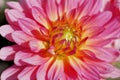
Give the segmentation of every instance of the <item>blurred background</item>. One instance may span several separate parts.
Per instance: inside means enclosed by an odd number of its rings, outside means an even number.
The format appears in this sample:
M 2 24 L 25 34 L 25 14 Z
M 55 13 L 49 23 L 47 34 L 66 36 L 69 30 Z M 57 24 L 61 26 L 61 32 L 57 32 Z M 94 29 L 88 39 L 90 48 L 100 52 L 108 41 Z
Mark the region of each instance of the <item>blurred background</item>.
M 0 0 L 0 26 L 7 24 L 7 22 L 5 18 L 4 11 L 6 7 L 7 9 L 6 2 L 9 1 L 18 1 L 16 0 Z M 7 61 L 9 62 L 5 61 L 7 62 L 3 61 L 0 60 L 0 75 L 2 72 L 3 71 L 7 68 L 11 66 L 13 63 L 12 61 Z M 2 48 L 2 47 L 14 44 L 14 43 L 9 42 L 8 40 L 4 38 L 0 35 L 0 48 Z M 116 62 L 118 63 L 114 63 L 115 66 L 119 68 L 120 68 L 120 62 Z M 120 78 L 116 78 L 118 79 L 106 79 L 109 80 L 120 80 Z

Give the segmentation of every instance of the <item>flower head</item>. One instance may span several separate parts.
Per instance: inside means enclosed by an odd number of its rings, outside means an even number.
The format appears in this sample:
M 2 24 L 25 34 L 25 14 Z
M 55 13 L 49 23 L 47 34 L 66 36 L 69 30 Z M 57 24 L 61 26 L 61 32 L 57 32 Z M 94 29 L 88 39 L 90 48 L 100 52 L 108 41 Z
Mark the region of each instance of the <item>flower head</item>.
M 112 18 L 112 14 L 110 11 L 106 11 L 100 12 L 101 4 L 101 0 L 19 0 L 19 2 L 9 2 L 8 5 L 13 9 L 6 9 L 5 13 L 8 21 L 10 25 L 5 25 L 0 28 L 0 34 L 4 37 L 11 41 L 17 43 L 12 46 L 3 47 L 0 51 L 0 58 L 3 60 L 14 60 L 15 65 L 3 72 L 1 76 L 1 80 L 18 80 L 16 79 L 23 80 L 99 80 L 107 77 L 104 75 L 110 73 L 115 70 L 111 64 L 117 57 L 120 54 L 114 48 L 106 47 L 110 42 L 118 37 L 117 35 L 120 31 L 120 24 L 116 18 Z

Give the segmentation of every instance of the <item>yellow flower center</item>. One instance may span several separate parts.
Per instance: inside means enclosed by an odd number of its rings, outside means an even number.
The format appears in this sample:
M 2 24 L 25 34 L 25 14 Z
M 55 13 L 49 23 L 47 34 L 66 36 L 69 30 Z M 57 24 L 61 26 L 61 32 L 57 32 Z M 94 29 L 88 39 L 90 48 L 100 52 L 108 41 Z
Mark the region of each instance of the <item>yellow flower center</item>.
M 74 35 L 72 29 L 71 29 L 67 27 L 64 31 L 63 34 L 63 38 L 67 39 L 65 40 L 67 41 L 71 41 L 74 37 Z
M 50 34 L 50 46 L 54 47 L 54 53 L 55 55 L 59 55 L 61 57 L 62 56 L 66 56 L 76 54 L 77 50 L 79 46 L 80 40 L 80 32 L 77 32 L 79 31 L 75 29 L 75 27 L 67 25 L 64 25 L 60 26 L 56 26 L 51 29 Z

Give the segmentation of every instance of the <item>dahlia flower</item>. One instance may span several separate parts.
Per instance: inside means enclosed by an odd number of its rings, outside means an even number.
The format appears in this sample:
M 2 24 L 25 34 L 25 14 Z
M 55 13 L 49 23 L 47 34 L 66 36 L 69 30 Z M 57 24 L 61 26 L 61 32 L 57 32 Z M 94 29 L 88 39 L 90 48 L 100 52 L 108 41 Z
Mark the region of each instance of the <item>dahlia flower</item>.
M 120 71 L 115 68 L 111 63 L 116 60 L 116 59 L 119 54 L 117 50 L 112 47 L 108 47 L 108 44 L 115 39 L 118 38 L 118 34 L 120 34 L 120 24 L 117 19 L 112 17 L 112 12 L 108 11 L 100 11 L 102 4 L 101 0 L 19 0 L 19 2 L 7 2 L 8 6 L 12 9 L 6 9 L 5 12 L 6 17 L 9 23 L 8 25 L 4 25 L 0 27 L 0 34 L 4 37 L 10 41 L 15 43 L 15 45 L 3 47 L 0 51 L 0 59 L 7 61 L 12 60 L 14 61 L 14 65 L 4 71 L 1 75 L 1 80 L 102 80 L 109 77 L 110 73 L 114 74 L 115 72 L 119 78 L 120 74 Z

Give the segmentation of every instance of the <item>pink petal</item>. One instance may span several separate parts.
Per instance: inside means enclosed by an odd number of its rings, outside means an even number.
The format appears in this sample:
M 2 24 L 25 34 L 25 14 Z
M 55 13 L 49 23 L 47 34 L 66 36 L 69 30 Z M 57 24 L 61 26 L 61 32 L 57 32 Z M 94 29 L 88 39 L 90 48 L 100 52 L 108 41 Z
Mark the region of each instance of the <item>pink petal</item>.
M 85 62 L 89 64 L 89 62 L 92 66 L 96 67 L 96 68 L 100 73 L 98 74 L 107 74 L 113 71 L 114 69 L 113 70 L 114 67 L 110 64 L 108 62 L 104 62 L 96 59 L 96 61 L 94 58 L 90 59 L 85 58 L 85 60 L 84 58 Z
M 93 51 L 97 58 L 103 60 L 104 61 L 111 62 L 115 60 L 117 60 L 115 59 L 119 56 L 119 52 L 116 50 L 112 48 L 106 48 L 96 47 L 92 46 L 91 51 Z
M 25 51 L 20 51 L 15 54 L 15 56 L 14 63 L 18 66 L 26 65 L 26 63 L 22 62 L 22 60 L 30 57 L 34 55 L 31 53 L 29 53 L 31 52 L 27 50 Z
M 97 37 L 109 38 L 113 37 L 114 38 L 119 37 L 120 33 L 119 35 L 120 29 L 120 25 L 118 24 L 120 24 L 118 20 L 114 19 L 112 21 L 105 25 L 105 29 L 103 33 L 102 33 Z M 114 27 L 113 28 L 113 26 L 114 26 Z
M 48 79 L 51 80 L 59 80 L 59 77 L 60 79 L 62 72 L 63 74 L 64 69 L 63 71 L 63 61 L 61 60 L 56 60 L 52 65 L 49 70 L 48 73 Z M 52 72 L 52 73 L 51 74 L 51 72 Z
M 21 61 L 31 65 L 41 65 L 45 63 L 45 61 L 46 63 L 49 58 L 45 58 L 41 57 L 38 55 L 33 55 L 33 56 L 23 59 L 21 59 Z
M 95 45 L 99 46 L 103 46 L 101 47 L 105 46 L 111 42 L 111 41 L 117 39 L 115 38 L 108 38 L 110 39 L 99 38 L 93 37 L 95 38 L 89 38 L 86 42 L 86 46 L 92 45 L 90 46 L 97 46 Z
M 41 5 L 41 1 L 39 0 L 34 0 L 28 1 L 30 0 L 26 0 L 22 1 L 24 0 L 19 0 L 19 1 L 22 6 L 23 8 L 24 6 L 24 9 L 28 8 L 32 8 L 33 6 L 38 7 L 42 6 Z
M 65 12 L 67 15 L 71 13 L 72 12 L 74 11 L 70 11 L 76 8 L 84 2 L 84 0 L 56 0 L 56 2 L 58 6 L 57 5 L 58 14 L 60 18 L 60 19 L 64 16 Z M 68 20 L 69 20 L 69 19 L 68 18 Z
M 42 40 L 46 40 L 46 37 L 48 37 L 48 30 L 43 27 L 39 25 L 33 20 L 28 18 L 23 18 L 25 19 L 20 19 L 19 22 L 20 28 L 26 33 L 32 36 L 37 38 L 38 39 Z
M 91 17 L 91 15 L 99 13 L 102 5 L 102 1 L 98 0 L 94 0 L 88 1 L 90 0 L 84 0 L 84 1 L 77 9 L 77 15 L 76 16 L 78 19 L 79 21 L 83 16 L 90 15 Z
M 89 1 L 91 0 L 84 0 L 83 4 L 79 7 L 78 7 L 77 11 L 79 14 L 78 20 L 82 19 L 80 18 L 86 15 L 90 15 L 89 14 L 91 11 L 93 7 L 94 1 L 94 0 Z
M 10 25 L 4 25 L 0 27 L 0 33 L 4 38 L 5 36 L 8 40 L 13 42 L 13 40 L 11 36 L 11 33 L 15 31 L 14 30 Z
M 46 12 L 48 16 L 49 19 L 54 22 L 55 21 L 58 19 L 57 6 L 55 2 L 57 0 L 47 0 L 46 7 Z
M 24 11 L 24 12 L 28 18 L 29 17 L 32 18 L 31 9 L 31 5 L 28 3 L 26 2 L 29 0 L 19 0 L 20 5 L 23 7 Z
M 70 11 L 75 8 L 76 8 L 84 2 L 84 0 L 61 0 L 61 2 L 64 2 L 60 4 L 64 7 L 64 12 L 66 12 L 66 13 Z M 62 5 L 63 4 L 65 5 Z
M 41 7 L 41 1 L 43 0 L 30 0 L 32 1 L 26 0 L 19 0 L 20 5 L 23 7 L 24 11 L 24 12 L 26 15 L 28 17 L 33 19 L 33 17 L 31 13 L 31 8 L 34 7 Z
M 71 79 L 67 79 L 65 73 L 62 73 L 60 79 L 58 80 L 69 80 Z
M 65 12 L 66 13 L 68 14 L 72 9 L 74 9 L 80 5 L 85 1 L 83 0 L 56 0 L 56 2 L 58 6 L 57 5 L 58 14 L 60 18 L 61 19 Z
M 13 9 L 10 10 L 6 9 L 5 12 L 6 17 L 8 22 L 13 25 L 18 26 L 18 23 L 17 22 L 19 18 L 25 18 L 25 14 L 20 11 Z M 18 17 L 18 15 L 19 15 L 19 16 Z
M 30 5 L 32 6 L 30 8 L 34 6 L 37 7 L 41 7 L 41 1 L 39 0 L 30 0 L 32 1 L 26 0 L 29 6 Z
M 102 6 L 102 1 L 100 0 L 94 0 L 95 3 L 94 4 L 91 11 L 90 11 L 89 15 L 91 15 L 99 13 Z
M 35 80 L 36 78 L 36 71 L 37 67 L 31 66 L 33 67 L 27 67 L 25 68 L 19 73 L 18 78 L 20 80 Z
M 1 75 L 1 80 L 17 80 L 17 76 L 20 72 L 22 70 L 22 66 L 20 69 L 19 67 L 14 65 L 14 66 L 11 67 L 5 70 Z
M 42 49 L 45 49 L 45 46 L 43 42 L 39 40 L 31 40 L 29 44 L 32 51 L 37 52 L 38 52 Z
M 37 80 L 41 79 L 42 80 L 50 80 L 46 78 L 47 70 L 49 68 L 51 61 L 52 63 L 53 58 L 52 57 L 49 61 L 42 65 L 40 67 L 37 72 Z
M 32 10 L 32 14 L 36 21 L 43 25 L 45 28 L 49 29 L 48 19 L 47 16 L 42 9 L 35 7 L 33 7 Z
M 19 19 L 18 23 L 19 23 L 21 29 L 26 33 L 30 35 L 32 35 L 32 30 L 38 30 L 39 29 L 39 25 L 37 25 L 37 23 L 31 19 L 29 18 L 22 18 L 24 19 Z
M 15 31 L 14 30 L 10 25 L 4 25 L 0 27 L 0 34 L 4 37 L 8 34 L 9 34 Z
M 91 17 L 82 24 L 84 25 L 83 29 L 87 29 L 93 26 L 102 26 L 110 20 L 112 16 L 112 13 L 108 11 L 104 11 L 106 12 L 103 12 L 94 16 Z
M 14 58 L 15 53 L 21 49 L 22 48 L 17 45 L 12 45 L 14 46 L 9 46 L 1 48 L 0 53 L 0 59 L 8 61 L 11 60 L 15 59 Z
M 120 61 L 120 55 L 119 55 L 116 60 L 116 61 Z
M 106 6 L 110 0 L 103 0 L 102 3 L 101 11 L 104 11 Z
M 28 35 L 21 31 L 16 31 L 12 33 L 12 37 L 13 39 L 18 45 L 22 45 L 27 42 L 33 39 L 32 37 Z M 25 46 L 23 47 L 27 47 L 29 46 Z M 21 37 L 21 35 L 22 35 L 22 36 Z
M 64 13 L 64 1 L 62 0 L 56 0 L 56 2 L 58 6 L 57 10 L 58 8 L 58 14 L 61 19 Z
M 75 22 L 75 19 L 76 9 L 73 9 L 66 15 L 68 23 L 70 23 L 71 24 Z
M 78 73 L 80 77 L 83 77 L 83 79 L 92 80 L 90 79 L 95 80 L 99 80 L 99 78 L 100 78 L 97 70 L 91 65 L 83 64 L 78 58 L 74 57 L 70 57 L 69 60 L 70 64 L 73 68 L 74 69 L 75 69 L 77 73 Z
M 90 79 L 92 78 L 92 80 L 100 80 L 100 76 L 99 72 L 96 68 L 96 67 L 93 66 L 95 65 L 84 64 L 82 68 L 81 69 L 82 74 L 85 78 L 89 80 Z M 87 74 L 87 75 L 86 76 L 86 74 Z
M 81 34 L 86 37 L 86 36 L 89 37 L 93 37 L 97 38 L 95 37 L 104 31 L 104 27 L 100 27 L 96 26 L 95 27 L 91 27 L 85 30 L 86 31 Z
M 99 70 L 101 74 L 106 74 L 112 72 L 114 70 L 112 65 L 111 65 L 108 63 L 100 63 L 96 62 L 96 64 L 95 64 L 97 69 Z
M 102 75 L 106 78 L 119 78 L 120 76 L 120 69 L 116 68 L 114 68 L 114 71 L 110 73 Z
M 23 10 L 22 6 L 17 2 L 12 1 L 8 2 L 7 3 L 7 4 L 10 8 L 20 10 L 18 11 L 23 11 Z

